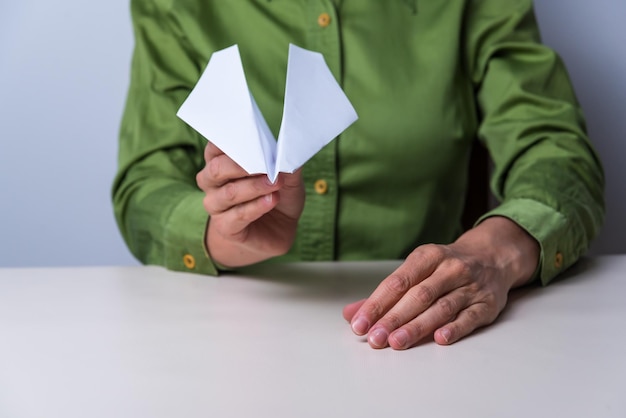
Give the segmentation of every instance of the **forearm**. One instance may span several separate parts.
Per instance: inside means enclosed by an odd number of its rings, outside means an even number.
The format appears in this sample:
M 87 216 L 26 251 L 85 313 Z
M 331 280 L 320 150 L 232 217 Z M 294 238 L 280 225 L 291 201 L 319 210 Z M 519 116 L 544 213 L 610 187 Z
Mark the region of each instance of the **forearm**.
M 578 259 L 587 249 L 591 240 L 597 235 L 604 218 L 603 188 L 604 180 L 601 164 L 587 136 L 584 120 L 564 66 L 555 52 L 542 45 L 530 1 L 517 2 L 518 7 L 508 9 L 496 0 L 474 2 L 468 25 L 468 63 L 477 91 L 477 101 L 482 118 L 477 137 L 488 147 L 493 163 L 491 188 L 494 195 L 502 204 L 482 217 L 481 222 L 488 217 L 499 216 L 511 219 L 525 230 L 539 243 L 541 265 L 538 270 L 542 283 L 546 284 Z M 500 13 L 492 13 L 497 7 L 503 7 Z

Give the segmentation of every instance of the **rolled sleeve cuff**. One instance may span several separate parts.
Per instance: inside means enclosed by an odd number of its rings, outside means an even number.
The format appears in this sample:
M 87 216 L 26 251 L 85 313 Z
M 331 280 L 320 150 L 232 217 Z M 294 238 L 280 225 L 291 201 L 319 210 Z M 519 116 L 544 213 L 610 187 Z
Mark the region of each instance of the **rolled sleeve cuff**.
M 551 280 L 574 263 L 578 257 L 578 252 L 575 247 L 575 236 L 576 232 L 561 213 L 552 208 L 532 199 L 519 198 L 509 200 L 482 216 L 476 223 L 477 224 L 490 217 L 501 216 L 511 219 L 526 231 L 539 243 L 541 250 L 539 265 L 535 278 L 539 277 L 543 285 L 547 285 Z
M 203 193 L 199 192 L 186 195 L 178 204 L 169 218 L 165 233 L 165 266 L 169 269 L 179 271 L 193 272 L 202 274 L 215 275 L 219 274 L 218 266 L 212 261 L 205 246 L 205 235 L 208 219 L 208 215 L 202 205 Z

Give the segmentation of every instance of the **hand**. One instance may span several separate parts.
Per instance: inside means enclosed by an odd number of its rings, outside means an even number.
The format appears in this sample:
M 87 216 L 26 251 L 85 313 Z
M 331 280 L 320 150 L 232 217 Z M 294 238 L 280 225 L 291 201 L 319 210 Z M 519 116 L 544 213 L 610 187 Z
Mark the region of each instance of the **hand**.
M 204 207 L 210 215 L 206 237 L 208 250 L 215 262 L 228 267 L 237 267 L 251 264 L 286 253 L 291 247 L 295 238 L 297 224 L 304 205 L 304 188 L 300 172 L 289 174 L 281 173 L 273 185 L 265 175 L 250 175 L 213 144 L 209 143 L 205 149 L 206 167 L 198 173 L 196 179 L 198 186 L 205 192 Z
M 432 334 L 436 343 L 444 345 L 453 343 L 477 329 L 493 322 L 505 306 L 509 290 L 530 280 L 537 267 L 540 252 L 538 243 L 515 223 L 505 217 L 491 217 L 466 233 L 451 245 L 422 245 L 412 252 L 401 266 L 381 283 L 369 298 L 346 306 L 342 314 L 357 335 L 368 335 L 368 342 L 374 348 L 383 348 L 388 345 L 395 349 L 407 349 Z

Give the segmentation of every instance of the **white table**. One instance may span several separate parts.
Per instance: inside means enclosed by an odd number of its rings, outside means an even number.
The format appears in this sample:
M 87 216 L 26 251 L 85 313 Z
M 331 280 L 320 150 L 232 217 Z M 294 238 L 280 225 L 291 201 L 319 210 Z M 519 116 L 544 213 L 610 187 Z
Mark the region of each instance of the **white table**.
M 626 255 L 584 259 L 561 280 L 545 288 L 533 286 L 512 293 L 509 307 L 494 325 L 448 348 L 429 342 L 404 352 L 371 349 L 363 338 L 353 335 L 340 313 L 344 304 L 365 296 L 398 262 L 305 264 L 267 267 L 243 274 L 214 277 L 169 272 L 157 267 L 36 269 L 0 269 L 0 417 L 15 418 L 30 417 L 382 417 L 386 416 L 439 417 L 626 417 Z

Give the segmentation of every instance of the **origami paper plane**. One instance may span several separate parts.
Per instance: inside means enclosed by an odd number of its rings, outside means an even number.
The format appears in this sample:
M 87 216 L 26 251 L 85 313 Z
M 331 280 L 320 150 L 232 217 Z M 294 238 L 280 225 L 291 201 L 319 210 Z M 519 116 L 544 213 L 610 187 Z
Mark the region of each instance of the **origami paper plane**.
M 283 116 L 277 141 L 273 136 L 248 87 L 242 63 L 237 45 L 215 52 L 194 88 L 177 112 L 177 116 L 214 144 L 250 174 L 266 174 L 273 183 L 279 172 L 293 173 L 316 153 L 358 119 L 356 112 L 329 69 L 322 55 L 290 44 L 289 50 Z

